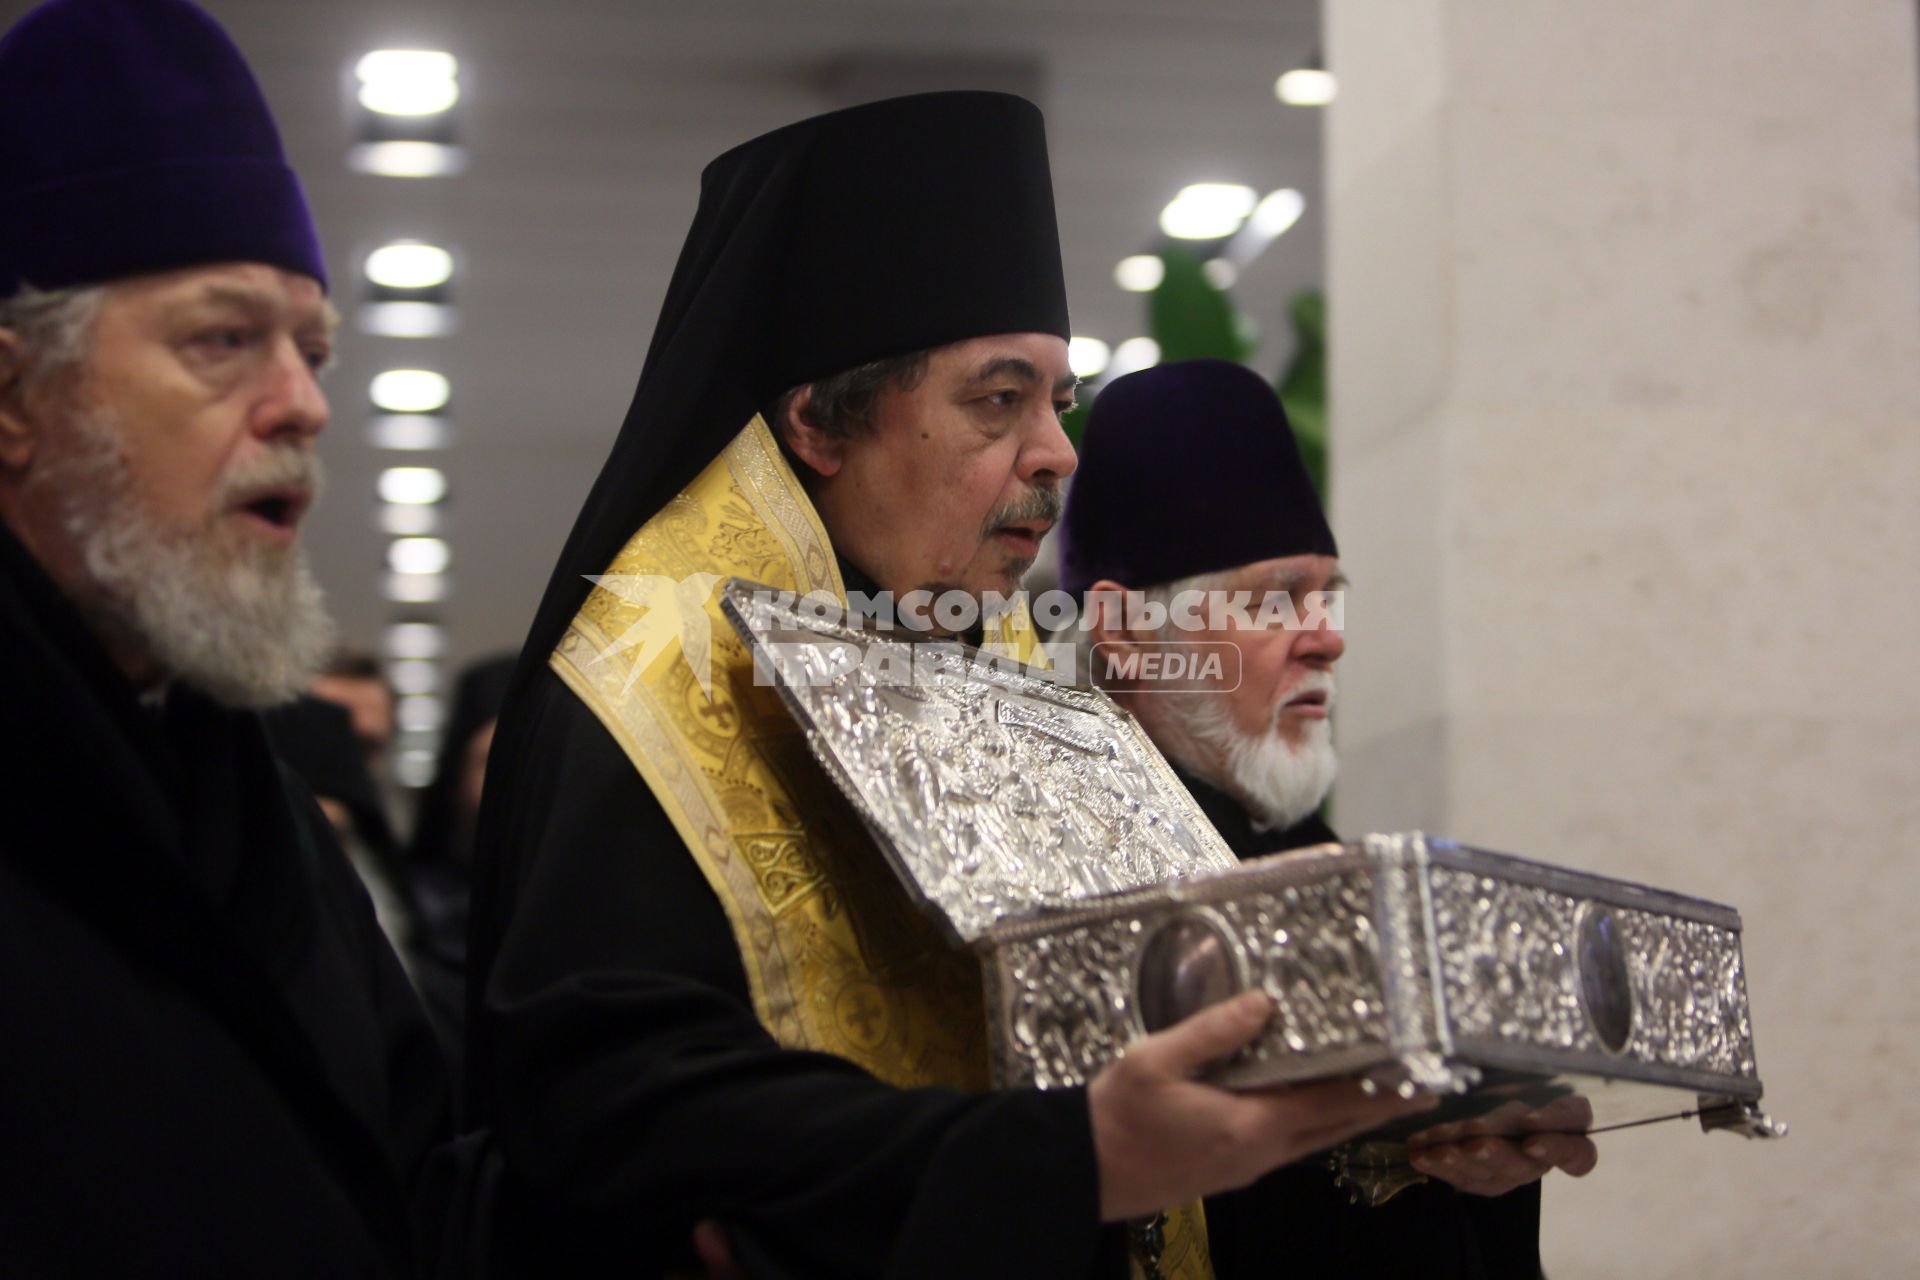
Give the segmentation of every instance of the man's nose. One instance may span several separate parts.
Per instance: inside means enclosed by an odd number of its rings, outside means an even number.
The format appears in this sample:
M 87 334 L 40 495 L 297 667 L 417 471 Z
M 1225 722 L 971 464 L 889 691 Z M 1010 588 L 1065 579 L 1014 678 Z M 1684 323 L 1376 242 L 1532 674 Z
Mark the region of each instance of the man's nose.
M 1329 621 L 1322 619 L 1312 629 L 1302 632 L 1295 645 L 1294 655 L 1298 660 L 1311 661 L 1329 668 L 1343 656 L 1345 648 L 1344 633 Z
M 1048 475 L 1057 481 L 1070 475 L 1077 465 L 1077 455 L 1058 417 L 1049 405 L 1038 412 L 1031 441 L 1023 448 L 1019 462 L 1020 477 L 1031 484 Z
M 264 437 L 296 436 L 310 439 L 326 428 L 330 414 L 329 405 L 305 353 L 290 339 L 276 345 L 271 369 L 267 373 L 269 383 L 256 409 L 255 432 Z

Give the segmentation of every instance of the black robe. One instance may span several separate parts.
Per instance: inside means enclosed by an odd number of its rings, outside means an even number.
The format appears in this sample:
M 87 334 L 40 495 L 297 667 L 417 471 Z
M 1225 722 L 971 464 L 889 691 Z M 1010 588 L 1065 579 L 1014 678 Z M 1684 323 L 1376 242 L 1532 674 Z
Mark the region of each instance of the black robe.
M 719 1218 L 750 1277 L 989 1276 L 1057 1279 L 1125 1275 L 1120 1232 L 1099 1227 L 1096 1165 L 1084 1092 L 899 1090 L 834 1055 L 781 1048 L 756 1019 L 733 933 L 719 901 L 645 781 L 592 712 L 549 671 L 523 704 L 531 746 L 507 806 L 490 803 L 483 820 L 509 824 L 491 835 L 514 855 L 511 899 L 476 918 L 505 920 L 496 944 L 475 943 L 497 955 L 472 1023 L 470 1094 L 481 1122 L 493 1125 L 513 1173 L 543 1202 L 531 1266 L 584 1273 L 618 1265 L 645 1277 L 684 1262 L 695 1221 Z
M 1274 1171 L 1242 1191 L 1208 1199 L 1206 1208 L 1217 1280 L 1299 1276 L 1362 1276 L 1384 1280 L 1540 1280 L 1538 1236 L 1540 1189 L 1537 1182 L 1496 1198 L 1467 1195 L 1435 1181 L 1405 1189 L 1382 1206 L 1355 1205 L 1347 1191 L 1336 1186 L 1323 1156 Z M 1317 813 L 1282 831 L 1257 832 L 1239 800 L 1176 769 L 1204 813 L 1241 860 L 1339 839 Z
M 258 716 L 231 711 L 178 686 L 157 706 L 145 707 L 77 614 L 8 530 L 0 526 L 0 665 L 9 679 L 0 737 L 6 790 L 0 861 L 0 1271 L 37 1276 L 372 1276 L 413 1274 L 436 1249 L 442 1208 L 422 1174 L 433 1148 L 451 1137 L 447 1082 L 435 1039 L 318 807 L 271 753 Z

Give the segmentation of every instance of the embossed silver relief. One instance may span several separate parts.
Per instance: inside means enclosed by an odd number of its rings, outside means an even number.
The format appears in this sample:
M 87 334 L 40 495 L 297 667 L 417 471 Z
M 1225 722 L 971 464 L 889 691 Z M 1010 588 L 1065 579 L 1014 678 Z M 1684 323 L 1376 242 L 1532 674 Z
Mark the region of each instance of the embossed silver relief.
M 1459 1037 L 1499 1039 L 1587 1053 L 1601 1051 L 1581 1007 L 1577 969 L 1571 952 L 1578 903 L 1567 895 L 1451 868 L 1435 867 L 1430 876 L 1438 950 L 1445 957 L 1444 994 L 1454 1033 Z
M 1637 1010 L 1636 1024 L 1625 1054 L 1639 1061 L 1687 1067 L 1729 1075 L 1754 1078 L 1756 1070 L 1738 934 L 1700 922 L 1674 919 L 1645 912 L 1622 910 L 1619 915 L 1626 942 Z
M 1243 1085 L 1303 1073 L 1297 1068 L 1322 1055 L 1387 1043 L 1386 1017 L 1367 875 L 1356 870 L 1309 883 L 1248 892 L 1208 902 L 1203 908 L 1161 907 L 997 944 L 988 956 L 1005 1019 L 998 1073 L 1004 1083 L 1059 1087 L 1085 1083 L 1125 1045 L 1158 1022 L 1141 1007 L 1145 956 L 1155 939 L 1168 936 L 1175 951 L 1205 942 L 1205 934 L 1178 926 L 1202 921 L 1220 940 L 1223 955 L 1272 998 L 1276 1009 L 1264 1035 L 1225 1065 Z
M 1247 1051 L 1246 1060 L 1262 1063 L 1387 1040 L 1387 1010 L 1380 963 L 1379 940 L 1372 923 L 1372 892 L 1366 871 L 1349 871 L 1318 881 L 1219 903 L 1217 908 L 1255 947 L 1260 985 L 1275 1002 L 1275 1015 L 1267 1033 Z
M 1440 951 L 1446 958 L 1445 997 L 1456 1034 L 1589 1053 L 1618 1053 L 1643 1063 L 1751 1077 L 1755 1070 L 1737 933 L 1707 923 L 1621 907 L 1604 908 L 1618 935 L 1608 977 L 1595 978 L 1610 1006 L 1591 1018 L 1580 958 L 1582 911 L 1594 907 L 1563 893 L 1451 868 L 1434 868 L 1431 878 Z
M 963 941 L 977 940 L 998 919 L 1122 890 L 1232 867 L 1236 862 L 1133 723 L 1104 696 L 1055 684 L 1001 664 L 989 664 L 961 645 L 910 646 L 820 615 L 833 611 L 809 602 L 802 608 L 735 583 L 726 588 L 725 606 L 756 644 L 756 661 L 771 671 L 826 762 L 878 830 L 901 871 Z
M 1002 946 L 996 954 L 999 981 L 1005 999 L 1003 1057 L 996 1072 L 1002 1084 L 1055 1088 L 1084 1084 L 1121 1050 L 1131 1037 L 1132 1006 L 1131 977 L 1141 924 L 1137 918 L 1118 918 Z
M 756 599 L 732 583 L 726 599 L 829 772 L 857 803 L 901 877 L 983 956 L 994 1006 L 996 1078 L 1052 1088 L 1086 1082 L 1133 1040 L 1247 984 L 1271 994 L 1277 1012 L 1263 1035 L 1216 1074 L 1235 1088 L 1359 1071 L 1384 1084 L 1454 1092 L 1475 1082 L 1478 1066 L 1515 1063 L 1595 1075 L 1661 1084 L 1680 1071 L 1692 1091 L 1703 1073 L 1752 1081 L 1728 1093 L 1758 1097 L 1736 912 L 1714 904 L 1411 835 L 1369 837 L 1361 844 L 1238 865 L 1132 721 L 1101 696 L 993 665 L 956 645 L 932 652 Z

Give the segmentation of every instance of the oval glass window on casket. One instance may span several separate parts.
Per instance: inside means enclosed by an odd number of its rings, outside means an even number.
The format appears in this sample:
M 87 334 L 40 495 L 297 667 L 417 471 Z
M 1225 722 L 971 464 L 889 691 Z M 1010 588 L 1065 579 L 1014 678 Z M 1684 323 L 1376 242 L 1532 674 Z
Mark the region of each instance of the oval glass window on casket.
M 1576 921 L 1578 970 L 1581 1001 L 1597 1039 L 1609 1053 L 1622 1053 L 1631 1037 L 1633 1025 L 1633 994 L 1626 950 L 1619 922 L 1609 909 L 1589 901 L 1581 906 Z
M 1156 1033 L 1215 1003 L 1237 994 L 1244 986 L 1232 946 L 1222 928 L 1200 913 L 1179 914 L 1161 925 L 1140 952 L 1136 993 L 1142 1026 L 1148 1034 Z

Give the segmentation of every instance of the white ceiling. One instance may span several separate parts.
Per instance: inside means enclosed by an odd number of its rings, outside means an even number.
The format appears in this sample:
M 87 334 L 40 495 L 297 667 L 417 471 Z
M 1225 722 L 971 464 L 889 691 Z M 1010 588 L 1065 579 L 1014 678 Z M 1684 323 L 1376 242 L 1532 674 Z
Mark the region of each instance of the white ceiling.
M 339 366 L 328 385 L 334 421 L 321 447 L 331 470 L 330 495 L 307 530 L 316 567 L 348 639 L 371 648 L 398 609 L 380 596 L 386 538 L 374 527 L 374 480 L 382 466 L 428 459 L 378 452 L 366 441 L 367 383 L 384 367 L 437 367 L 453 381 L 456 445 L 443 456 L 451 481 L 452 595 L 436 610 L 448 626 L 456 660 L 517 644 L 575 512 L 620 422 L 695 200 L 700 167 L 735 142 L 842 103 L 846 64 L 895 69 L 905 89 L 951 60 L 1030 64 L 1047 119 L 1075 331 L 1114 343 L 1143 331 L 1143 300 L 1113 285 L 1114 262 L 1153 244 L 1158 211 L 1180 186 L 1203 179 L 1302 189 L 1309 211 L 1241 280 L 1235 295 L 1267 334 L 1257 364 L 1276 372 L 1288 352 L 1284 300 L 1323 276 L 1319 113 L 1276 103 L 1274 77 L 1315 51 L 1320 16 L 1314 0 L 650 0 L 202 0 L 231 30 L 261 79 L 322 227 L 337 300 L 349 315 L 364 251 L 392 237 L 431 239 L 457 249 L 463 329 L 451 339 L 399 340 L 344 331 Z M 444 47 L 460 57 L 468 172 L 448 180 L 395 180 L 349 172 L 348 68 L 374 47 Z M 4 0 L 7 26 L 29 6 Z

